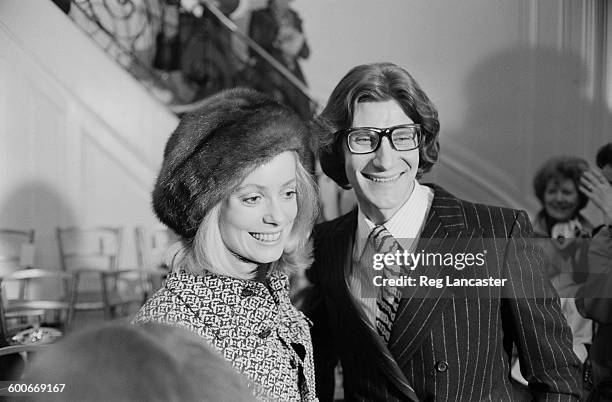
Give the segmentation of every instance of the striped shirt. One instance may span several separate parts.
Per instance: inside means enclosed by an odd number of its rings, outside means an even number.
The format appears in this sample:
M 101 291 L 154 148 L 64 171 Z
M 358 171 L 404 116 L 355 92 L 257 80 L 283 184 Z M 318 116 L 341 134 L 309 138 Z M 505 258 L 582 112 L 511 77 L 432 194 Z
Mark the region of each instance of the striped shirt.
M 360 267 L 363 261 L 372 261 L 372 256 L 365 255 L 368 251 L 366 247 L 368 237 L 376 225 L 359 208 L 358 213 L 356 234 L 353 246 L 352 263 L 348 277 L 349 288 L 357 304 L 364 312 L 370 323 L 375 327 L 375 321 L 378 311 L 376 296 L 379 290 L 372 284 L 372 278 L 376 273 L 369 264 Z M 383 225 L 400 244 L 404 250 L 413 253 L 416 246 L 415 240 L 420 235 L 433 200 L 434 193 L 431 188 L 421 185 L 415 179 L 415 186 L 410 196 L 392 217 L 387 221 Z M 369 272 L 362 272 L 365 268 Z

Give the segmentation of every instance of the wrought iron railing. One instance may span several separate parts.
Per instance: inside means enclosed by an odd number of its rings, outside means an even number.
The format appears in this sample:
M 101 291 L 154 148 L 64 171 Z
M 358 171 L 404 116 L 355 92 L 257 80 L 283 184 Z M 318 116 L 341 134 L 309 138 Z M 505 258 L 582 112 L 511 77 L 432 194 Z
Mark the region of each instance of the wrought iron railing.
M 155 49 L 155 38 L 161 27 L 162 11 L 164 4 L 163 0 L 142 0 L 138 1 L 108 0 L 72 0 L 70 11 L 69 15 L 97 44 L 119 64 L 133 75 L 159 98 L 163 93 L 171 90 L 165 81 L 164 72 L 153 69 L 150 55 L 151 49 Z M 170 101 L 162 96 L 161 101 Z
M 206 2 L 190 1 L 194 5 L 189 9 L 182 8 L 180 0 L 71 0 L 70 17 L 108 54 L 136 78 L 153 94 L 178 114 L 184 113 L 197 108 L 202 98 L 221 89 L 237 85 L 249 86 L 247 70 L 251 67 L 249 58 L 239 54 L 231 43 L 233 38 L 244 44 L 250 51 L 264 60 L 286 81 L 309 100 L 314 111 L 318 104 L 303 82 L 251 38 L 239 30 L 235 23 L 218 8 Z

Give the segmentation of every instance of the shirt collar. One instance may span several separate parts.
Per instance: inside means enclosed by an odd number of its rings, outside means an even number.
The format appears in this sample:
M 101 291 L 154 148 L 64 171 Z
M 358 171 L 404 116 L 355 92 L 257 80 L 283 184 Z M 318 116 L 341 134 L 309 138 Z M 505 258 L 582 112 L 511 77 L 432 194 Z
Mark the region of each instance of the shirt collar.
M 410 196 L 392 217 L 383 224 L 395 239 L 415 239 L 420 233 L 433 199 L 433 190 L 426 186 L 422 185 L 415 180 L 415 186 Z M 358 207 L 357 228 L 355 241 L 355 245 L 360 255 L 363 250 L 366 241 L 369 235 L 376 225 Z

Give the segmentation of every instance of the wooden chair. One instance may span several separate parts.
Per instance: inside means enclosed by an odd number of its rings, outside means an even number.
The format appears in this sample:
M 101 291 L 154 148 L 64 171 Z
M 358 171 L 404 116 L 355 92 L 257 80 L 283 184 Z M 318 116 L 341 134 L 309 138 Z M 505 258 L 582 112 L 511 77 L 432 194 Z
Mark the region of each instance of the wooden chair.
M 147 290 L 152 287 L 151 283 L 153 273 L 134 268 L 126 269 L 119 267 L 121 252 L 123 229 L 119 227 L 99 227 L 89 228 L 69 227 L 56 229 L 61 265 L 63 270 L 74 273 L 77 281 L 74 311 L 103 311 L 105 319 L 112 319 L 117 317 L 120 310 L 127 314 L 127 308 L 132 304 L 142 305 L 147 297 Z
M 165 278 L 169 272 L 169 268 L 164 261 L 165 254 L 169 246 L 178 240 L 175 233 L 163 225 L 159 225 L 152 227 L 139 226 L 135 228 L 135 233 L 138 267 L 146 271 L 150 270 L 154 272 L 154 277 L 160 279 L 153 282 L 153 288 L 148 290 L 148 296 L 161 287 Z
M 10 354 L 23 353 L 38 353 L 43 351 L 49 347 L 49 344 L 29 344 L 25 345 L 14 345 L 2 347 L 0 349 L 0 356 L 5 356 Z
M 0 277 L 20 269 L 29 268 L 33 265 L 34 247 L 34 230 L 25 231 L 10 229 L 0 229 Z
M 43 343 L 51 341 L 67 332 L 70 327 L 73 314 L 74 302 L 74 291 L 76 283 L 74 276 L 70 273 L 55 270 L 35 269 L 23 269 L 0 278 L 0 295 L 5 295 L 7 286 L 12 282 L 22 284 L 27 290 L 15 298 L 7 297 L 5 302 L 0 303 L 0 336 L 4 344 L 19 343 Z M 11 326 L 9 321 L 17 321 L 15 325 Z
M 0 231 L 0 278 L 21 269 L 32 267 L 34 258 L 34 230 L 19 230 L 3 228 Z M 9 289 L 3 293 L 5 299 L 0 299 L 0 301 L 6 301 L 7 295 L 17 295 L 24 298 L 25 287 L 23 283 L 17 288 Z
M 139 226 L 135 228 L 136 245 L 137 255 L 137 262 L 139 267 L 144 269 L 152 267 L 168 269 L 163 260 L 165 253 L 169 246 L 177 240 L 177 236 L 169 229 L 162 225 L 152 227 Z

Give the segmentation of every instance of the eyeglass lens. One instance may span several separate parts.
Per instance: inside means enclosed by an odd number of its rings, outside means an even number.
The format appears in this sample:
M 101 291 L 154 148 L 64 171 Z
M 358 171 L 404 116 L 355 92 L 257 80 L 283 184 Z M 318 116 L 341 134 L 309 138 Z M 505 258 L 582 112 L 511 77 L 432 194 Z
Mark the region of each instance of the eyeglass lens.
M 375 130 L 363 128 L 350 132 L 348 137 L 350 149 L 354 152 L 361 153 L 366 153 L 374 151 L 378 147 L 382 134 Z M 396 149 L 400 151 L 416 149 L 418 146 L 418 129 L 415 127 L 396 127 L 391 134 L 391 141 Z

